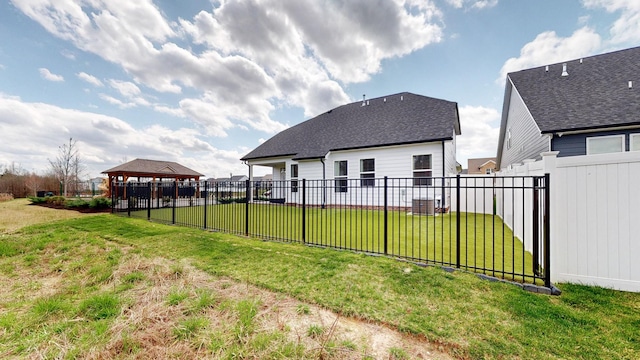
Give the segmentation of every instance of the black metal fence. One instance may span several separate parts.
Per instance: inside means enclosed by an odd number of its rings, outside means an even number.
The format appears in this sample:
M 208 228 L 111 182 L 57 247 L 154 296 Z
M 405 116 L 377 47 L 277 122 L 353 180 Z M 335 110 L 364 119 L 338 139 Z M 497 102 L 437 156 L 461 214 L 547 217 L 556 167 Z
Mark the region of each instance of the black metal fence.
M 499 177 L 387 178 L 270 181 L 266 182 L 176 182 L 112 183 L 113 213 L 171 224 L 194 227 L 260 238 L 392 256 L 416 262 L 460 268 L 514 281 L 550 285 L 549 258 L 549 176 Z

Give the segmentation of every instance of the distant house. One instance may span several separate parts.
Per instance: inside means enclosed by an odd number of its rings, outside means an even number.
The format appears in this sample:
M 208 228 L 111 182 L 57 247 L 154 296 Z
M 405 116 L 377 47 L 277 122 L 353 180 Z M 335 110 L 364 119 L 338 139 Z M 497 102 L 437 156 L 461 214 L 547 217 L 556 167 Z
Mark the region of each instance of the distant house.
M 468 159 L 467 174 L 491 174 L 497 171 L 496 158 L 491 156 L 490 158 L 476 158 Z
M 336 181 L 329 191 L 334 192 L 346 195 L 356 189 L 346 185 L 348 179 L 360 179 L 349 183 L 361 188 L 372 188 L 375 178 L 389 177 L 414 179 L 413 183 L 418 186 L 431 186 L 431 177 L 442 177 L 456 174 L 456 136 L 461 134 L 457 103 L 404 92 L 398 94 L 350 103 L 328 111 L 277 134 L 246 155 L 241 159 L 248 163 L 252 175 L 254 165 L 272 167 L 273 183 L 284 180 L 295 182 L 293 188 L 276 196 L 286 197 L 290 201 L 299 201 L 297 179 L 332 179 Z M 440 200 L 442 191 L 435 195 Z
M 498 169 L 505 169 L 526 159 L 538 159 L 543 151 L 559 151 L 559 157 L 640 150 L 640 63 L 640 47 L 628 49 L 510 73 L 507 76 L 497 156 Z

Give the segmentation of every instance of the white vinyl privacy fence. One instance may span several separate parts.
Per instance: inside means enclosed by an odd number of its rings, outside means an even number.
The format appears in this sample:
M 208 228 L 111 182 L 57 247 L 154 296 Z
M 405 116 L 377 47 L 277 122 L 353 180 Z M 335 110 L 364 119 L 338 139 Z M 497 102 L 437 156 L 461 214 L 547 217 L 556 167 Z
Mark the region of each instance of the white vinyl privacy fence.
M 628 291 L 640 292 L 640 152 L 630 152 L 557 158 L 557 152 L 546 152 L 540 161 L 527 160 L 521 165 L 498 173 L 496 179 L 509 182 L 509 176 L 537 176 L 550 173 L 550 204 L 551 282 L 568 282 L 588 284 Z M 526 222 L 534 218 L 529 214 L 513 214 L 508 206 L 519 201 L 530 202 L 531 197 L 521 195 L 517 188 L 519 184 L 515 184 L 513 192 L 496 193 L 496 211 L 522 240 L 528 250 L 532 245 L 526 241 L 532 237 L 528 233 L 533 227 Z M 517 212 L 534 207 L 517 205 L 512 208 Z

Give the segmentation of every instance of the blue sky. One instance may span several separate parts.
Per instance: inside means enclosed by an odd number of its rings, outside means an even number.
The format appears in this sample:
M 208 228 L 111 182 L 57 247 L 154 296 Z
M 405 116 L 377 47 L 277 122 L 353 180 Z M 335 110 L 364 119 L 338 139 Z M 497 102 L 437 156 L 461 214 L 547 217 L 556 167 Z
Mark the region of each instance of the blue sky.
M 102 171 L 134 158 L 163 159 L 179 162 L 212 178 L 248 172 L 239 158 L 279 131 L 344 103 L 406 91 L 459 103 L 462 133 L 458 140 L 457 159 L 464 167 L 469 157 L 495 156 L 506 73 L 513 71 L 640 45 L 640 1 L 634 0 L 291 0 L 186 1 L 116 0 L 12 0 L 0 2 L 0 167 L 15 164 L 26 170 L 44 174 L 60 146 L 72 136 L 78 143 L 88 178 L 97 176 Z

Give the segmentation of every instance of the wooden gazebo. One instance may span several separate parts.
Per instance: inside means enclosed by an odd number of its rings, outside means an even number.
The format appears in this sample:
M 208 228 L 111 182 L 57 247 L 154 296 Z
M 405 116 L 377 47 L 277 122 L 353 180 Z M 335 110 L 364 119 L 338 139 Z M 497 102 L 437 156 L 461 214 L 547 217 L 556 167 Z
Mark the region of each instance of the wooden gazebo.
M 120 182 L 125 183 L 134 177 L 138 182 L 146 181 L 154 182 L 166 179 L 171 179 L 177 181 L 197 181 L 204 175 L 175 162 L 143 159 L 136 159 L 101 172 L 108 175 L 109 185 L 108 196 L 111 196 L 111 189 L 114 183 Z M 124 192 L 121 196 L 126 197 L 126 187 L 124 187 Z M 118 187 L 114 188 L 118 191 Z M 114 194 L 117 196 L 121 194 Z

